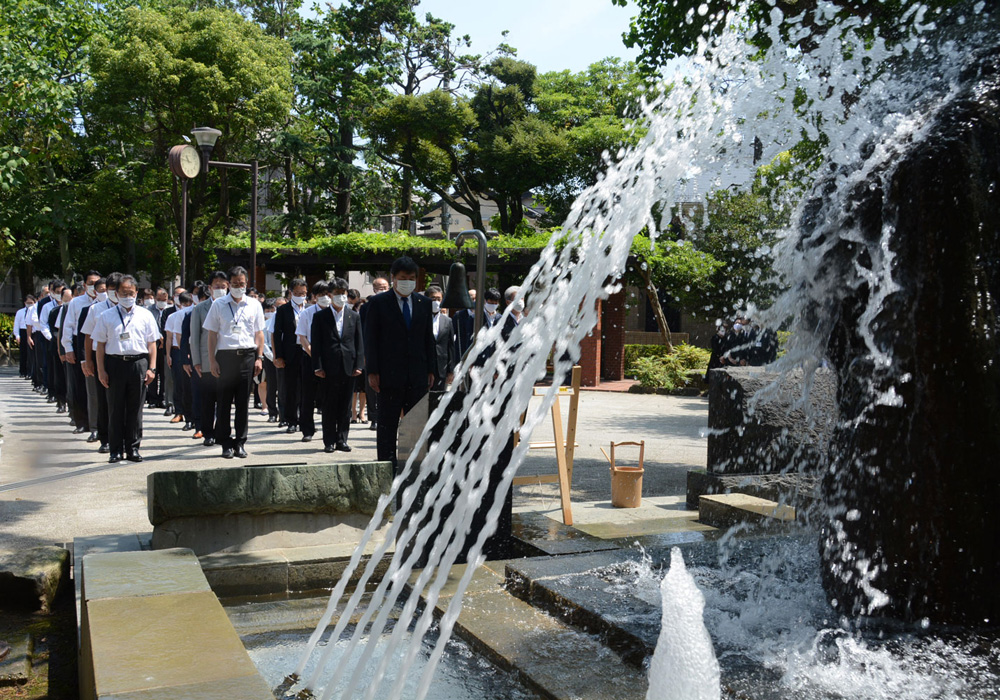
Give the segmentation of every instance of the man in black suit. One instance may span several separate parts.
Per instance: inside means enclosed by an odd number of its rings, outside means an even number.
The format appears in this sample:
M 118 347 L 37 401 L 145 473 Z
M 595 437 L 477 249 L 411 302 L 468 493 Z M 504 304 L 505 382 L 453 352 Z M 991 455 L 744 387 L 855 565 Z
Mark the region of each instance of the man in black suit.
M 346 280 L 338 277 L 331 282 L 331 305 L 316 312 L 312 320 L 311 341 L 311 361 L 315 376 L 324 383 L 322 419 L 322 429 L 325 452 L 329 453 L 335 450 L 347 452 L 352 451 L 347 443 L 351 419 L 351 404 L 357 377 L 362 374 L 364 347 L 359 314 L 348 305 Z
M 366 406 L 367 416 L 370 422 L 369 429 L 373 431 L 377 430 L 378 414 L 378 394 L 367 382 L 367 378 L 365 378 L 366 390 Z M 373 292 L 377 294 L 388 291 L 391 288 L 388 280 L 381 276 L 376 278 L 372 282 Z M 359 312 L 363 331 L 365 326 L 368 309 L 368 304 L 364 303 Z
M 300 370 L 304 352 L 298 342 L 296 331 L 299 315 L 304 312 L 308 293 L 308 287 L 305 279 L 297 278 L 291 282 L 290 289 L 291 294 L 289 303 L 283 305 L 277 310 L 274 321 L 273 342 L 274 364 L 277 369 L 279 378 L 279 395 L 278 400 L 281 410 L 280 421 L 286 425 L 288 433 L 294 433 L 298 429 L 299 417 L 298 413 L 300 384 Z
M 419 402 L 436 380 L 436 353 L 432 323 L 433 317 L 431 301 L 423 295 L 414 294 L 419 267 L 411 258 L 405 256 L 394 260 L 390 272 L 394 283 L 391 290 L 377 295 L 369 301 L 364 332 L 364 345 L 369 383 L 378 395 L 379 415 L 377 433 L 377 456 L 380 461 L 391 461 L 396 465 L 396 444 L 399 421 L 402 413 L 408 411 Z
M 455 367 L 457 363 L 453 325 L 451 319 L 445 314 L 441 312 L 441 303 L 443 299 L 443 291 L 438 285 L 430 285 L 424 294 L 431 300 L 433 317 L 432 326 L 436 349 L 436 363 L 435 368 L 437 376 L 432 391 L 444 391 L 447 383 L 451 382 Z
M 460 360 L 465 354 L 471 346 L 474 332 L 474 318 L 475 308 L 470 309 L 461 309 L 456 312 L 452 319 L 455 336 L 455 345 L 456 357 Z M 476 300 L 476 289 L 469 289 L 469 295 L 474 304 Z

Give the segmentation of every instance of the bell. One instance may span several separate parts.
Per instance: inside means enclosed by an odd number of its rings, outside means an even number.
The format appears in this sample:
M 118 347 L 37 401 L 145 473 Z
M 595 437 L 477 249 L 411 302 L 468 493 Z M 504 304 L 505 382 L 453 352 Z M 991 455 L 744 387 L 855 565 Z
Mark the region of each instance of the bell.
M 475 307 L 475 303 L 469 295 L 465 265 L 460 262 L 455 262 L 450 266 L 448 285 L 441 306 L 448 309 L 470 309 Z

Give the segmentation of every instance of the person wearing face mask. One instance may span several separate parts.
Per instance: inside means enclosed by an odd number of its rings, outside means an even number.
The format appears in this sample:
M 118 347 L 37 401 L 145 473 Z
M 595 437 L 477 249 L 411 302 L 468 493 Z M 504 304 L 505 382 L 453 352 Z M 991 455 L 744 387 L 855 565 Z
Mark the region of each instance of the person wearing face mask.
M 364 344 L 369 383 L 378 394 L 379 416 L 377 432 L 378 461 L 392 461 L 395 466 L 398 427 L 401 414 L 413 408 L 434 384 L 437 378 L 432 305 L 427 297 L 414 293 L 419 269 L 415 261 L 407 256 L 394 260 L 391 270 L 393 289 L 374 296 L 366 306 L 369 310 L 364 330 Z
M 160 342 L 163 347 L 164 354 L 163 379 L 163 391 L 165 407 L 163 414 L 173 416 L 172 422 L 180 422 L 174 420 L 180 416 L 180 407 L 177 403 L 177 388 L 174 381 L 174 377 L 169 360 L 171 349 L 166 340 L 166 326 L 169 318 L 180 310 L 180 295 L 188 290 L 180 286 L 174 288 L 170 306 L 161 313 L 158 324 L 162 338 Z
M 42 369 L 41 381 L 42 393 L 46 393 L 48 403 L 54 403 L 55 399 L 52 393 L 52 385 L 51 376 L 55 369 L 50 360 L 50 348 L 53 338 L 49 323 L 52 305 L 57 305 L 62 293 L 63 283 L 57 279 L 53 279 L 48 286 L 49 294 L 36 305 L 37 323 L 33 327 L 37 359 Z
M 84 356 L 80 333 L 81 315 L 86 318 L 84 311 L 97 302 L 96 284 L 102 277 L 97 270 L 89 270 L 84 278 L 85 293 L 74 298 L 67 308 L 62 328 L 60 340 L 69 369 L 73 390 L 73 399 L 70 406 L 71 416 L 76 426 L 74 433 L 86 433 L 89 426 L 87 381 L 82 369 L 82 363 Z
M 155 380 L 147 389 L 147 398 L 149 407 L 165 409 L 166 405 L 164 396 L 165 388 L 165 373 L 169 371 L 166 364 L 166 355 L 163 341 L 159 341 L 157 351 L 157 375 Z M 154 304 L 150 310 L 162 335 L 165 331 L 165 320 L 162 315 L 168 310 L 172 308 L 169 303 L 169 293 L 164 287 L 158 287 L 154 293 Z
M 365 387 L 367 415 L 370 422 L 368 430 L 377 431 L 378 411 L 378 395 L 368 382 L 366 368 L 363 379 Z M 385 278 L 380 276 L 375 278 L 372 282 L 374 294 L 379 294 L 388 291 L 390 287 L 389 281 Z M 365 327 L 368 310 L 368 303 L 363 303 L 359 312 L 363 331 Z
M 43 368 L 39 363 L 39 345 L 41 341 L 41 333 L 38 328 L 39 322 L 38 315 L 40 306 L 48 296 L 48 286 L 46 285 L 35 295 L 36 303 L 30 306 L 26 314 L 25 321 L 28 343 L 28 348 L 32 355 L 32 391 L 39 393 L 42 389 L 42 382 Z
M 99 441 L 98 427 L 100 414 L 98 392 L 98 384 L 96 375 L 87 364 L 87 347 L 90 343 L 87 336 L 84 332 L 90 313 L 97 305 L 107 301 L 106 279 L 100 276 L 93 285 L 95 296 L 92 304 L 81 309 L 76 323 L 77 331 L 73 340 L 73 347 L 76 363 L 84 379 L 86 395 L 86 424 L 90 432 L 86 442 L 91 443 Z
M 217 402 L 215 433 L 216 442 L 221 446 L 223 458 L 246 457 L 245 445 L 248 435 L 249 402 L 253 377 L 262 371 L 264 328 L 263 310 L 259 302 L 246 296 L 248 274 L 243 267 L 235 267 L 229 271 L 230 292 L 212 304 L 202 328 L 208 332 L 208 356 L 212 373 L 217 379 Z M 234 435 L 231 431 L 231 417 L 235 403 Z
M 501 334 L 503 339 L 507 340 L 520 322 L 524 314 L 525 305 L 523 300 L 516 299 L 521 287 L 515 285 L 507 288 L 504 293 L 505 304 L 511 309 L 511 313 L 506 318 Z
M 159 339 L 159 330 L 150 312 L 137 303 L 137 282 L 131 275 L 124 275 L 118 282 L 117 289 L 118 305 L 101 313 L 93 333 L 97 346 L 97 365 L 99 382 L 106 388 L 110 410 L 109 423 L 110 463 L 116 463 L 124 459 L 134 462 L 143 461 L 139 451 L 142 434 L 142 414 L 146 388 L 155 378 L 156 343 Z
M 321 392 L 318 379 L 313 371 L 311 362 L 312 322 L 316 313 L 331 306 L 331 296 L 329 283 L 322 280 L 313 284 L 312 293 L 316 303 L 300 314 L 296 326 L 296 334 L 304 355 L 301 363 L 298 416 L 303 442 L 308 442 L 312 440 L 316 430 L 314 417 L 318 396 Z
M 98 451 L 103 454 L 110 452 L 109 437 L 109 407 L 106 387 L 99 380 L 96 364 L 97 341 L 93 337 L 96 326 L 102 315 L 117 307 L 118 299 L 117 291 L 119 283 L 123 276 L 121 272 L 113 272 L 107 276 L 104 295 L 98 292 L 97 301 L 90 309 L 82 328 L 84 335 L 84 348 L 86 360 L 83 369 L 85 374 L 94 378 L 97 401 L 97 440 L 100 444 Z
M 299 418 L 300 378 L 303 352 L 296 333 L 298 319 L 305 310 L 308 293 L 308 287 L 304 279 L 296 278 L 289 285 L 290 301 L 277 309 L 273 324 L 272 347 L 274 354 L 274 364 L 277 370 L 280 426 L 285 425 L 287 433 L 295 433 L 298 428 Z
M 499 308 L 501 296 L 499 291 L 495 288 L 490 288 L 486 290 L 484 301 L 484 311 L 483 328 L 490 328 L 499 320 L 501 316 L 498 310 Z
M 433 317 L 432 322 L 432 327 L 436 350 L 436 371 L 437 377 L 432 391 L 444 391 L 447 384 L 451 382 L 457 361 L 455 349 L 454 331 L 452 321 L 446 314 L 441 311 L 441 303 L 443 299 L 443 290 L 438 285 L 430 285 L 424 294 L 431 300 Z
M 324 383 L 323 391 L 322 430 L 325 452 L 341 451 L 351 452 L 348 440 L 351 418 L 351 406 L 356 380 L 362 373 L 364 351 L 360 315 L 348 305 L 347 282 L 342 278 L 336 278 L 330 284 L 329 297 L 332 303 L 316 311 L 312 323 L 311 367 L 316 377 Z
M 211 374 L 208 350 L 208 332 L 204 330 L 204 323 L 214 303 L 227 295 L 229 286 L 227 274 L 223 271 L 215 271 L 209 277 L 206 298 L 194 307 L 190 319 L 190 357 L 193 370 L 192 383 L 197 383 L 200 402 L 199 425 L 200 436 L 204 446 L 215 446 L 215 418 L 217 410 L 217 379 Z M 193 437 L 199 438 L 197 431 Z
M 48 327 L 52 336 L 48 351 L 49 355 L 48 360 L 50 368 L 50 393 L 57 406 L 56 413 L 66 413 L 66 405 L 68 396 L 67 389 L 64 351 L 61 344 L 61 327 L 67 306 L 72 301 L 72 289 L 68 286 L 63 288 L 54 304 L 50 304 L 48 308 Z

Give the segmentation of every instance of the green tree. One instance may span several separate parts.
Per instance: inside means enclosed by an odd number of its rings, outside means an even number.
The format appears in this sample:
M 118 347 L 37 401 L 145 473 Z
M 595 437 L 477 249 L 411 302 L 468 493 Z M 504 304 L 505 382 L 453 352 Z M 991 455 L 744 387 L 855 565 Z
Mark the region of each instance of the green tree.
M 166 168 L 166 152 L 196 125 L 211 125 L 223 131 L 212 157 L 218 160 L 246 160 L 258 157 L 269 134 L 284 121 L 291 107 L 292 84 L 287 46 L 231 10 L 211 8 L 192 11 L 176 6 L 163 11 L 133 7 L 125 9 L 118 31 L 95 39 L 91 60 L 93 85 L 85 105 L 85 125 L 91 144 L 89 156 L 101 172 L 112 171 L 129 186 L 99 177 L 88 184 L 125 212 L 103 218 L 110 228 L 95 233 L 113 240 L 122 233 L 110 223 L 129 221 L 130 230 L 150 232 L 150 238 L 140 244 L 169 244 L 155 252 L 166 261 L 179 246 L 181 187 Z M 249 207 L 250 178 L 221 169 L 192 182 L 188 208 L 190 271 L 195 277 L 203 274 L 216 238 L 229 232 Z M 139 205 L 147 217 L 148 227 L 126 216 Z M 144 209 L 148 199 L 169 204 Z M 125 262 L 127 270 L 133 261 L 129 255 Z
M 0 34 L 0 153 L 0 265 L 16 268 L 22 289 L 29 290 L 35 273 L 68 275 L 71 268 L 68 227 L 63 206 L 70 197 L 70 175 L 79 165 L 77 107 L 86 70 L 86 47 L 100 23 L 93 9 L 85 1 L 10 0 L 4 3 Z

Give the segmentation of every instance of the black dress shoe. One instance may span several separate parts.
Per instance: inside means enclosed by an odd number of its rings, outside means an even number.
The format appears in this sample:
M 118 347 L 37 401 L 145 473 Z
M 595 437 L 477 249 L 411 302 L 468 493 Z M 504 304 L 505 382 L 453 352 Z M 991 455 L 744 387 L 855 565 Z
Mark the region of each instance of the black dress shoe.
M 206 446 L 214 446 L 216 443 L 215 439 L 211 437 L 209 437 L 204 439 L 203 445 Z
M 286 427 L 287 425 L 287 424 L 284 420 L 278 422 L 278 427 Z
M 377 424 L 376 422 L 372 422 L 369 427 L 369 430 L 374 431 L 378 430 L 377 429 Z
M 164 412 L 163 415 L 165 416 L 169 416 L 173 414 L 173 410 L 169 407 L 166 407 Z
M 241 444 L 235 448 L 235 456 L 239 458 L 245 458 L 249 455 Z
M 73 434 L 81 434 L 84 432 L 86 432 L 86 428 L 82 426 L 78 426 L 80 427 L 76 427 L 73 431 Z
M 352 448 L 345 442 L 339 442 L 336 446 L 337 451 L 347 452 L 351 452 Z
M 126 458 L 129 461 L 138 463 L 143 461 L 142 456 L 137 452 L 133 452 L 135 453 L 128 454 Z
M 88 444 L 89 443 L 97 442 L 99 438 L 96 431 L 92 431 L 88 437 L 87 440 Z
M 334 445 L 326 445 L 324 449 L 325 454 L 326 453 L 333 453 L 336 449 Z
M 109 463 L 113 464 L 116 463 L 120 462 L 122 460 L 122 456 L 119 454 L 111 454 L 109 458 Z
M 104 454 L 104 453 L 108 453 L 110 452 L 110 448 L 108 444 L 109 443 L 102 443 L 99 448 L 98 452 Z
M 192 429 L 193 429 L 193 424 L 189 422 L 185 422 L 184 426 L 182 428 L 183 431 L 188 431 Z
M 312 435 L 304 435 L 301 439 L 302 442 L 308 442 L 312 441 L 313 437 Z
M 225 448 L 222 452 L 222 457 L 226 459 L 232 459 L 234 456 L 234 450 L 231 448 Z
M 297 432 L 297 428 L 298 427 L 293 424 L 289 424 L 286 433 L 293 433 Z

